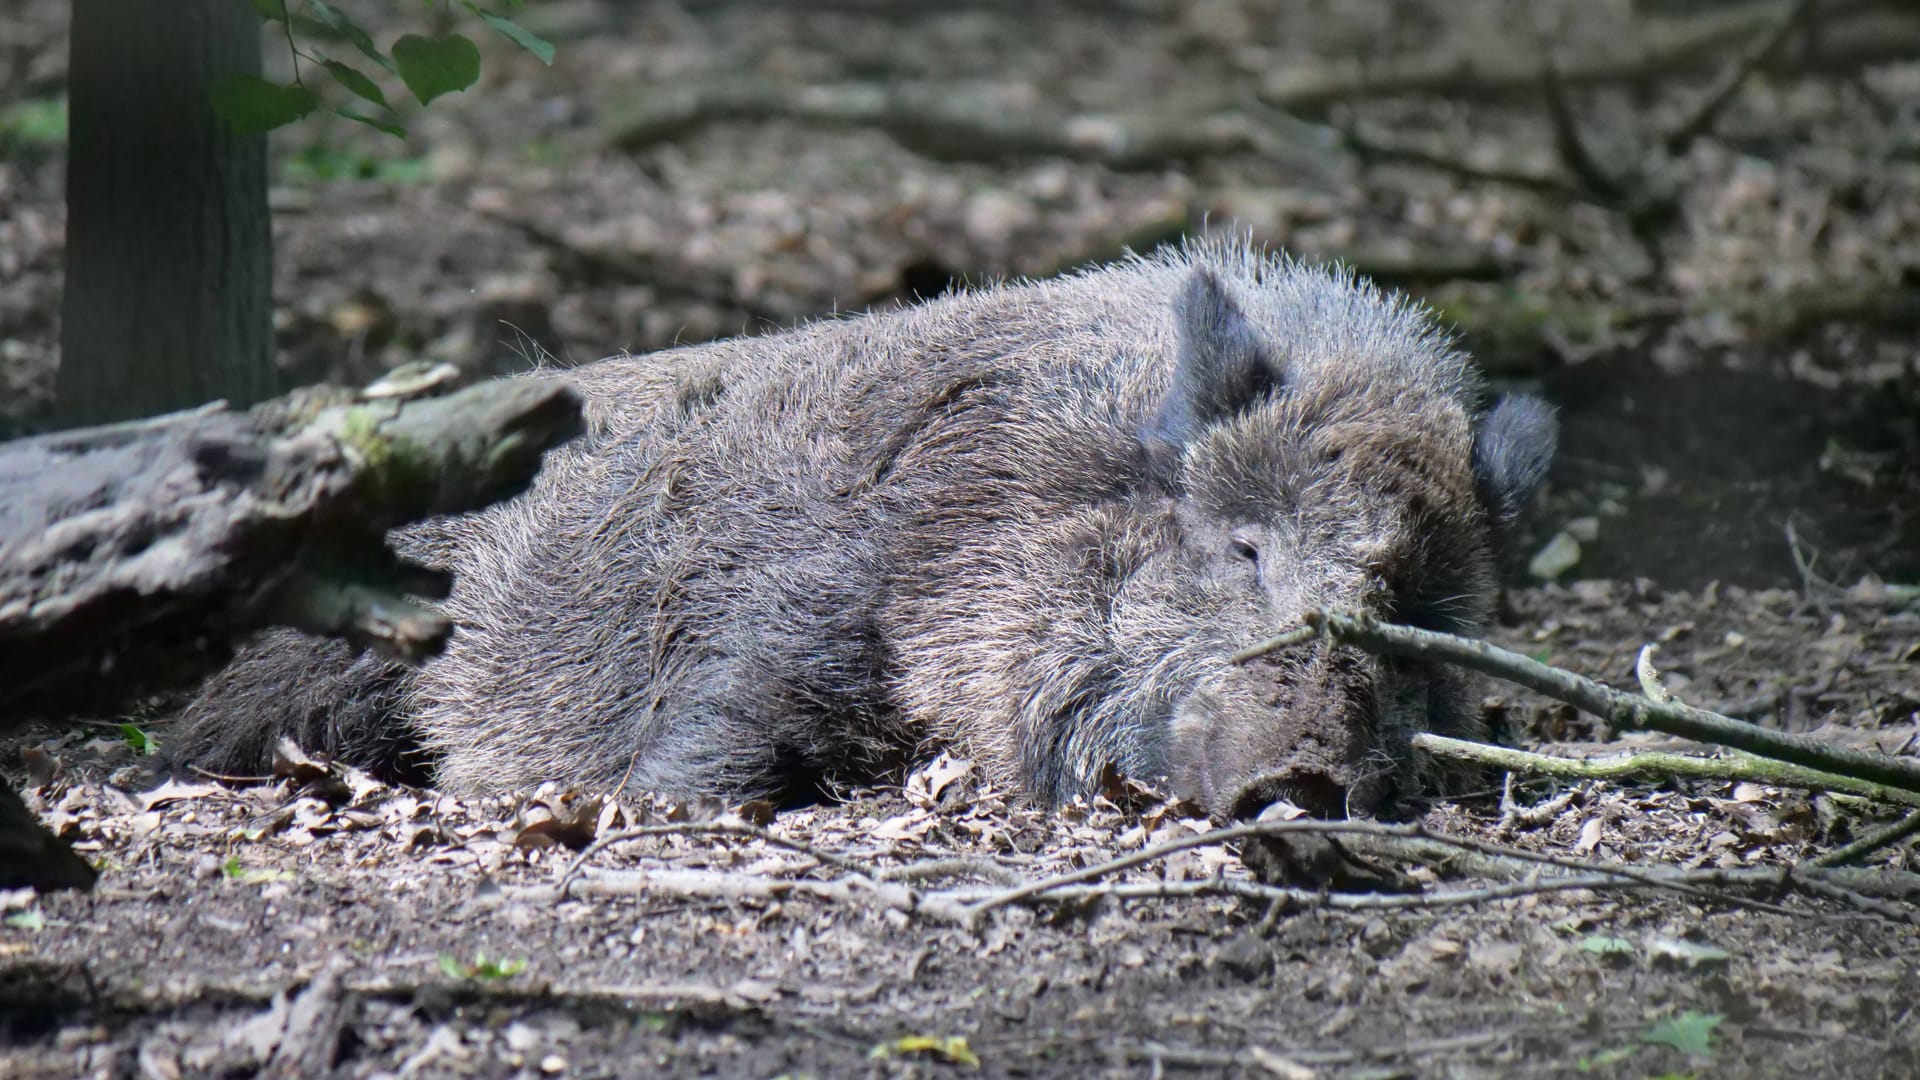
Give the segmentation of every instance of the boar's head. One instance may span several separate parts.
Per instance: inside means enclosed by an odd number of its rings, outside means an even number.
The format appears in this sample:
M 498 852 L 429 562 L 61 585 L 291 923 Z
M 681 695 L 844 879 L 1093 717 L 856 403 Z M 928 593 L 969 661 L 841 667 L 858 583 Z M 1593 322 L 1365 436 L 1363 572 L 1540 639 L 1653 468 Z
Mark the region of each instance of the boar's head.
M 1286 299 L 1252 292 L 1243 308 L 1213 272 L 1194 270 L 1175 306 L 1179 355 L 1170 387 L 1143 439 L 1171 495 L 1179 564 L 1191 616 L 1214 624 L 1195 633 L 1209 645 L 1204 674 L 1175 702 L 1161 753 L 1175 787 L 1222 818 L 1251 815 L 1281 797 L 1323 816 L 1376 807 L 1411 781 L 1407 742 L 1419 730 L 1472 734 L 1480 725 L 1471 682 L 1459 672 L 1315 640 L 1234 665 L 1226 655 L 1293 626 L 1312 608 L 1356 612 L 1429 629 L 1472 634 L 1484 628 L 1495 593 L 1494 557 L 1500 526 L 1510 522 L 1538 485 L 1553 450 L 1556 423 L 1549 408 L 1531 397 L 1508 397 L 1482 410 L 1479 387 L 1458 357 L 1408 313 L 1335 279 L 1312 277 L 1320 288 Z

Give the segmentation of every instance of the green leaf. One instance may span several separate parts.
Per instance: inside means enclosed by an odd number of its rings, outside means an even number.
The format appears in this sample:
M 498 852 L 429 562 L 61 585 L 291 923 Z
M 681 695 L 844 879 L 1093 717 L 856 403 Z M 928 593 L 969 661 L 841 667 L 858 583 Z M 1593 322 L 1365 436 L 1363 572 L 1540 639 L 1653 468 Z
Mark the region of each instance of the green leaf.
M 286 21 L 287 15 L 283 0 L 251 0 L 252 4 L 263 20 L 274 21 Z
M 222 873 L 228 879 L 243 884 L 256 884 L 292 880 L 295 876 L 292 872 L 284 869 L 260 868 L 251 868 L 244 866 L 236 856 L 232 856 L 222 866 Z
M 38 908 L 32 908 L 27 910 L 8 914 L 4 920 L 6 926 L 29 932 L 38 932 L 44 930 L 46 925 L 44 914 Z
M 62 144 L 67 140 L 68 112 L 66 99 L 57 97 L 24 101 L 8 106 L 0 106 L 0 136 L 9 136 L 23 143 L 50 145 Z
M 1640 1037 L 1643 1043 L 1669 1046 L 1691 1056 L 1712 1056 L 1711 1042 L 1714 1031 L 1724 1018 L 1716 1014 L 1703 1014 L 1690 1010 L 1655 1023 Z
M 311 90 L 299 85 L 281 85 L 251 76 L 233 75 L 223 79 L 210 90 L 213 108 L 239 133 L 247 134 L 265 131 L 294 122 L 314 111 L 319 105 L 319 99 Z
M 483 952 L 477 952 L 471 964 L 463 962 L 450 954 L 442 953 L 438 955 L 439 964 L 443 972 L 453 978 L 487 980 L 498 980 L 512 977 L 526 968 L 526 960 L 489 959 Z
M 157 751 L 158 746 L 151 734 L 132 723 L 120 723 L 119 730 L 123 741 L 138 754 L 151 755 Z
M 1602 1068 L 1608 1068 L 1623 1062 L 1640 1048 L 1635 1046 L 1604 1049 L 1588 1057 L 1577 1059 L 1576 1068 L 1583 1073 L 1592 1072 Z
M 369 34 L 345 15 L 321 0 L 306 0 L 314 16 L 321 24 L 342 36 L 364 55 L 389 71 L 398 73 L 394 60 L 380 51 Z
M 1614 955 L 1631 954 L 1635 948 L 1632 942 L 1626 939 L 1601 935 L 1588 935 L 1581 940 L 1579 947 L 1582 951 L 1600 955 Z
M 407 129 L 399 123 L 385 120 L 363 114 L 344 108 L 335 108 L 334 113 L 343 118 L 366 125 L 403 140 L 407 137 Z
M 339 83 L 357 96 L 383 108 L 390 108 L 379 86 L 361 72 L 344 63 L 332 60 L 325 60 L 322 65 Z
M 965 1036 L 936 1036 L 923 1034 L 903 1036 L 874 1046 L 868 1053 L 869 1059 L 878 1060 L 901 1056 L 922 1055 L 938 1058 L 947 1062 L 973 1068 L 979 1067 L 980 1061 L 970 1048 Z
M 462 0 L 463 6 L 495 30 L 538 58 L 543 64 L 551 66 L 554 54 L 554 45 L 509 19 L 485 11 L 469 0 Z
M 480 71 L 480 55 L 474 43 L 463 35 L 453 33 L 437 38 L 409 35 L 401 37 L 393 46 L 393 59 L 398 65 L 398 73 L 415 97 L 423 105 L 446 93 L 464 90 L 477 81 Z

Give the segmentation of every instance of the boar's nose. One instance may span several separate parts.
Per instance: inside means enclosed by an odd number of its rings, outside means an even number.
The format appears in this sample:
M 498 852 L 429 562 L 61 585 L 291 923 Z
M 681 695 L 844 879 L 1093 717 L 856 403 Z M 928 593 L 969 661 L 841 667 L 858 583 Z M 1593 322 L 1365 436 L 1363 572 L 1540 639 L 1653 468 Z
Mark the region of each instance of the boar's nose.
M 1278 801 L 1288 801 L 1318 819 L 1344 818 L 1348 811 L 1350 791 L 1348 786 L 1325 771 L 1315 768 L 1293 768 L 1258 777 L 1243 786 L 1230 802 L 1230 820 L 1251 820 L 1267 807 Z

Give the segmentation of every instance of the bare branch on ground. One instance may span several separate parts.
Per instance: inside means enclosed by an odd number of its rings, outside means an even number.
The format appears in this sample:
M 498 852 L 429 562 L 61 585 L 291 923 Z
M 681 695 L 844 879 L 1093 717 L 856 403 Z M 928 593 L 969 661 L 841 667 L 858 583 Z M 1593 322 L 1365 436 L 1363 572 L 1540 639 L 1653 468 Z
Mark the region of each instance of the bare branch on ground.
M 1816 881 L 1818 894 L 1864 907 L 1870 903 L 1860 892 L 1901 897 L 1920 890 L 1906 875 L 1854 873 L 1843 877 L 1822 871 L 1637 868 L 1590 859 L 1527 851 L 1471 839 L 1436 835 L 1417 825 L 1307 820 L 1248 822 L 1170 840 L 1086 867 L 1027 881 L 1001 869 L 995 876 L 1013 878 L 1006 884 L 917 891 L 898 882 L 982 871 L 979 865 L 958 866 L 953 859 L 928 860 L 870 873 L 858 871 L 833 880 L 796 879 L 702 869 L 667 868 L 580 873 L 578 861 L 554 885 L 508 890 L 519 901 L 550 902 L 570 897 L 652 895 L 737 901 L 799 897 L 840 904 L 870 904 L 935 921 L 973 928 L 991 911 L 1007 906 L 1210 896 L 1232 897 L 1297 910 L 1308 907 L 1353 911 L 1417 909 L 1474 904 L 1550 892 L 1662 888 L 1703 900 L 1796 917 L 1806 913 L 1734 894 L 1749 891 L 1778 892 Z M 1473 875 L 1493 879 L 1490 884 L 1413 893 L 1355 893 L 1283 886 L 1221 875 L 1177 881 L 1102 880 L 1192 849 L 1234 842 L 1308 835 L 1336 837 L 1369 856 L 1428 865 L 1450 876 Z M 769 840 L 774 834 L 730 828 L 717 831 Z M 690 830 L 666 825 L 644 835 L 663 835 Z M 780 846 L 801 851 L 798 841 L 781 840 Z
M 1750 79 L 1776 58 L 1796 29 L 1809 23 L 1818 7 L 1818 0 L 1798 0 L 1779 14 L 1777 25 L 1758 39 L 1745 55 L 1729 66 L 1715 85 L 1707 91 L 1693 109 L 1664 135 L 1660 141 L 1667 155 L 1676 157 L 1685 153 L 1695 140 L 1710 131 L 1719 116 Z
M 1258 96 L 1268 106 L 1309 115 L 1334 104 L 1397 96 L 1448 97 L 1465 99 L 1526 98 L 1540 91 L 1540 65 L 1522 51 L 1510 50 L 1474 56 L 1442 51 L 1423 57 L 1394 57 L 1389 68 L 1353 63 L 1317 68 L 1297 66 L 1274 73 Z M 1715 13 L 1682 20 L 1642 20 L 1658 29 L 1633 52 L 1569 59 L 1559 67 L 1558 78 L 1568 89 L 1641 83 L 1695 73 L 1705 59 L 1777 27 L 1782 7 L 1769 5 Z M 1819 51 L 1810 55 L 1777 55 L 1764 58 L 1754 70 L 1767 73 L 1796 74 L 1841 70 L 1911 57 L 1920 51 L 1920 27 L 1907 16 L 1912 9 L 1896 0 L 1837 0 L 1821 10 L 1828 33 Z
M 1803 736 L 1769 730 L 1678 702 L 1655 702 L 1643 696 L 1625 693 L 1487 642 L 1328 612 L 1310 612 L 1303 621 L 1333 639 L 1380 654 L 1451 663 L 1500 678 L 1589 712 L 1621 730 L 1651 729 L 1690 739 L 1727 746 L 1760 756 L 1910 792 L 1920 792 L 1920 762 L 1843 747 Z
M 869 83 L 820 84 L 797 87 L 768 82 L 730 81 L 663 92 L 651 87 L 643 102 L 612 121 L 606 140 L 616 148 L 634 155 L 685 138 L 715 124 L 782 120 L 820 127 L 884 132 L 905 148 L 933 160 L 995 162 L 1028 157 L 1054 157 L 1098 163 L 1120 170 L 1151 169 L 1260 148 L 1262 138 L 1254 126 L 1226 111 L 1208 116 L 1015 115 L 949 86 L 886 86 Z
M 1915 811 L 1893 824 L 1870 833 L 1846 845 L 1810 859 L 1805 865 L 1816 868 L 1826 868 L 1846 865 L 1859 861 L 1872 853 L 1920 833 L 1920 811 Z
M 1920 793 L 1750 754 L 1714 757 L 1659 751 L 1640 751 L 1587 759 L 1566 758 L 1446 737 L 1428 732 L 1415 735 L 1412 746 L 1428 753 L 1507 770 L 1571 780 L 1660 779 L 1675 777 L 1734 782 L 1750 782 L 1804 790 L 1835 792 L 1920 808 Z
M 642 826 L 610 833 L 597 838 L 573 859 L 554 886 L 558 898 L 565 899 L 571 885 L 592 858 L 614 845 L 642 838 L 672 836 L 730 836 L 752 839 L 801 854 L 844 871 L 862 871 L 864 867 L 845 857 L 746 822 L 721 820 L 706 822 L 684 822 Z

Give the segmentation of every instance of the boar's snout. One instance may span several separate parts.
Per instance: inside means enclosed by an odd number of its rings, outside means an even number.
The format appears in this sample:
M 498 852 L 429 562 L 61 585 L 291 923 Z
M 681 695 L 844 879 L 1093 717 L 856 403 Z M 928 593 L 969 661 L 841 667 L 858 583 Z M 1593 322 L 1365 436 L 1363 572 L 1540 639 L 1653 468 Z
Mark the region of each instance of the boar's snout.
M 1232 820 L 1251 820 L 1273 803 L 1286 801 L 1319 818 L 1345 817 L 1353 798 L 1349 777 L 1344 778 L 1327 771 L 1309 766 L 1286 768 L 1274 773 L 1258 776 L 1241 786 L 1232 794 L 1225 817 Z
M 1350 647 L 1310 642 L 1233 667 L 1213 683 L 1190 694 L 1174 712 L 1171 766 L 1176 788 L 1220 819 L 1249 818 L 1277 800 L 1286 800 L 1318 817 L 1340 817 L 1377 808 L 1392 791 L 1394 748 L 1381 745 L 1378 717 L 1382 704 L 1414 705 L 1386 686 L 1380 662 Z

